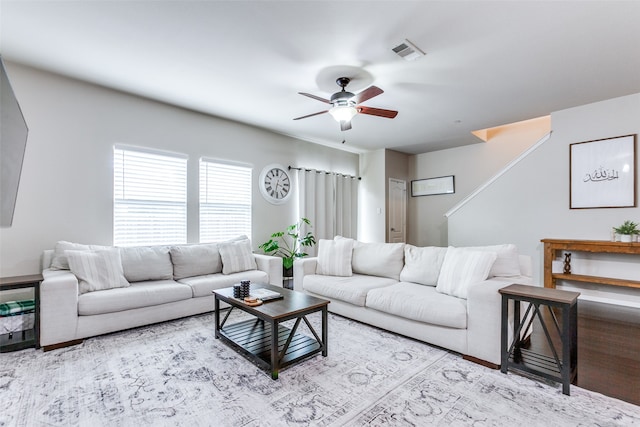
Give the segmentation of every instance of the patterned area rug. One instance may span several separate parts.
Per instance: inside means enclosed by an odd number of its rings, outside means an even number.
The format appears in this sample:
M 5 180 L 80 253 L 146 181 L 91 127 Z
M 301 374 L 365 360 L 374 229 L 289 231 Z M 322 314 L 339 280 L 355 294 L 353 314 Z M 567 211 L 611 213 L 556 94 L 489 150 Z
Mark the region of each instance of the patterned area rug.
M 329 318 L 329 357 L 315 356 L 281 371 L 277 381 L 214 337 L 212 313 L 89 339 L 81 345 L 48 352 L 27 350 L 0 355 L 0 426 L 328 426 L 468 426 L 526 425 L 531 426 L 565 426 L 640 425 L 640 407 L 572 386 L 571 396 L 562 395 L 560 384 L 543 382 L 514 374 L 507 375 L 464 360 L 456 354 L 333 315 Z M 315 313 L 310 318 L 316 325 L 321 317 Z

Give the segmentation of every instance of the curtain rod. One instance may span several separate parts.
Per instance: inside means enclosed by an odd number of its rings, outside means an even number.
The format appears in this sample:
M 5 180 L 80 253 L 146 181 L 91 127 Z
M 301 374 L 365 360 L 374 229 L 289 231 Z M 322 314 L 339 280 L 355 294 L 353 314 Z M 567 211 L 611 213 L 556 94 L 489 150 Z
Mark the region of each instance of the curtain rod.
M 317 173 L 333 174 L 334 175 L 342 176 L 346 178 L 350 178 L 359 180 L 363 179 L 361 177 L 357 177 L 352 175 L 322 170 L 313 169 L 300 167 L 294 167 L 290 165 L 289 164 L 288 169 L 289 170 L 296 170 L 300 171 L 303 170 L 309 172 L 313 171 Z

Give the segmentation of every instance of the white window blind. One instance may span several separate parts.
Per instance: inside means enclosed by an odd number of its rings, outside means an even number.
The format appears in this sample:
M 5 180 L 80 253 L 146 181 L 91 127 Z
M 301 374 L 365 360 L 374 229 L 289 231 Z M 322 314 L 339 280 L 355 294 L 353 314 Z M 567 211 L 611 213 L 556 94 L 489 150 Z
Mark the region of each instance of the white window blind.
M 187 157 L 179 154 L 169 154 L 125 147 L 115 146 L 114 151 L 114 245 L 123 246 L 170 244 L 186 243 L 187 199 Z
M 229 239 L 242 235 L 251 236 L 251 191 L 252 169 L 249 167 L 223 163 L 210 160 L 200 159 L 200 242 L 215 242 Z

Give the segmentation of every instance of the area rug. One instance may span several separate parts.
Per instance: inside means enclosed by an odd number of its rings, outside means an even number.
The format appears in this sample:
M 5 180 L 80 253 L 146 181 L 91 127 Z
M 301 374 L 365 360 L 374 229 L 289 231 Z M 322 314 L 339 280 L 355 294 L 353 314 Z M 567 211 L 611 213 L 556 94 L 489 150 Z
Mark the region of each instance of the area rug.
M 537 380 L 510 373 L 506 374 L 463 360 L 460 355 L 334 315 L 329 318 L 329 357 L 317 355 L 281 371 L 277 381 L 214 337 L 212 313 L 88 339 L 80 345 L 45 353 L 31 349 L 0 355 L 0 426 L 382 426 L 589 426 L 640 425 L 640 407 L 572 386 L 570 396 L 563 395 L 559 384 Z M 314 314 L 310 319 L 317 324 L 320 319 Z M 236 321 L 241 315 L 231 315 Z

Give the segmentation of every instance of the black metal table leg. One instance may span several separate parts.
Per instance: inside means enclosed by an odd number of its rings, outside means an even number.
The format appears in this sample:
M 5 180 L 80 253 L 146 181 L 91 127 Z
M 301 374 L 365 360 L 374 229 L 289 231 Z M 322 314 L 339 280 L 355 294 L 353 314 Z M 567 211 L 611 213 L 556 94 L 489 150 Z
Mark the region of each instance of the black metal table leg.
M 323 347 L 322 354 L 325 358 L 328 354 L 328 310 L 326 305 L 322 310 L 322 345 Z
M 215 321 L 215 338 L 218 339 L 220 338 L 219 329 L 220 331 L 220 305 L 219 300 L 216 295 L 214 298 Z
M 278 379 L 279 367 L 279 351 L 278 347 L 279 341 L 278 332 L 278 323 L 279 322 L 275 321 L 270 322 L 271 330 L 271 376 L 274 380 Z
M 507 373 L 509 357 L 510 353 L 508 345 L 508 305 L 509 299 L 506 295 L 502 295 L 501 322 L 501 373 Z
M 515 298 L 513 301 L 514 310 L 513 308 L 513 340 L 514 344 L 513 355 L 514 362 L 518 363 L 522 360 L 521 345 L 522 345 L 521 340 L 521 314 L 520 316 L 521 301 Z

